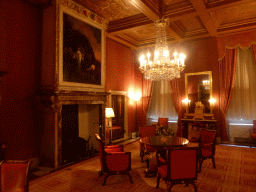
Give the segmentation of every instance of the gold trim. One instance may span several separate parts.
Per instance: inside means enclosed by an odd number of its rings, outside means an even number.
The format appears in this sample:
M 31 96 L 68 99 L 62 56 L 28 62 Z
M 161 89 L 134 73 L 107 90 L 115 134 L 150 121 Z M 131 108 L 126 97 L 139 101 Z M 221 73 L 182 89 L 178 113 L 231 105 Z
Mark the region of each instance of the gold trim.
M 188 97 L 188 76 L 201 75 L 207 75 L 207 74 L 209 75 L 210 87 L 210 99 L 212 99 L 212 71 L 202 71 L 202 72 L 186 73 L 185 74 L 185 93 L 186 99 L 190 99 Z M 189 113 L 188 106 L 189 105 L 186 105 L 186 109 L 185 118 L 188 116 L 193 116 L 196 114 L 194 113 Z M 212 109 L 211 112 L 208 114 L 209 113 L 205 114 L 204 112 L 203 116 L 213 116 Z

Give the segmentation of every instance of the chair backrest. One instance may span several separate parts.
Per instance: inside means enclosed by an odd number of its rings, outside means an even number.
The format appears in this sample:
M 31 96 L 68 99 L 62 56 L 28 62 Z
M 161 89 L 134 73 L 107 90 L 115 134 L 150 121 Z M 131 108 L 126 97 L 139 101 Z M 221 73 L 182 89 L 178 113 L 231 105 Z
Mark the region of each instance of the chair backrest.
M 202 129 L 200 134 L 199 143 L 201 145 L 213 143 L 214 145 L 216 142 L 216 130 Z
M 198 161 L 198 147 L 182 147 L 178 148 L 168 149 L 168 155 L 167 174 L 167 179 L 170 180 L 195 180 L 197 179 Z
M 140 126 L 139 129 L 141 139 L 142 137 L 146 137 L 155 136 L 156 134 L 156 126 L 154 125 L 147 125 L 145 126 Z
M 11 191 L 28 192 L 28 177 L 29 169 L 31 162 L 32 161 L 24 160 L 5 160 L 7 161 L 2 161 L 0 167 L 0 178 L 1 176 L 0 183 L 0 191 Z
M 102 170 L 105 168 L 103 160 L 104 161 L 103 157 L 104 155 L 104 143 L 102 141 L 101 137 L 97 134 L 95 134 L 96 140 L 98 141 L 99 147 L 99 156 Z
M 256 120 L 253 120 L 253 123 L 252 134 L 256 134 Z
M 168 126 L 168 118 L 160 118 L 162 117 L 158 118 L 158 126 Z

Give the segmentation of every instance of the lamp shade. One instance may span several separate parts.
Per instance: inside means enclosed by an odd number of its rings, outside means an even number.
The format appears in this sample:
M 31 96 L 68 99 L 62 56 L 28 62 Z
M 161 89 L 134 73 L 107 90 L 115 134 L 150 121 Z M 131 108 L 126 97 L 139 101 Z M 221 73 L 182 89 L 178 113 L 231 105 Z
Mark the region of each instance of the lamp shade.
M 115 116 L 114 112 L 112 108 L 105 108 L 105 114 L 107 118 L 115 117 Z

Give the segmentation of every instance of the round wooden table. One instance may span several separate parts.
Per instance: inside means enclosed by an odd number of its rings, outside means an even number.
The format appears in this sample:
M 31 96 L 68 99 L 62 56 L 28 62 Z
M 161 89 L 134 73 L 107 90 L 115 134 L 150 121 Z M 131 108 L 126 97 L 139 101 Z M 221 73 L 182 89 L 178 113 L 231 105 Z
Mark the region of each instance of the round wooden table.
M 186 146 L 189 142 L 189 140 L 185 138 L 173 136 L 152 136 L 148 137 L 144 137 L 140 139 L 140 142 L 144 144 L 146 150 L 146 145 L 154 146 L 157 152 L 157 154 L 162 154 L 160 155 L 165 156 L 165 151 L 169 149 L 171 147 L 179 147 Z M 147 167 L 147 168 L 145 172 L 145 176 L 147 177 L 151 175 L 153 175 L 155 176 L 157 172 L 157 167 L 155 166 L 150 169 L 149 168 L 149 158 L 146 159 Z

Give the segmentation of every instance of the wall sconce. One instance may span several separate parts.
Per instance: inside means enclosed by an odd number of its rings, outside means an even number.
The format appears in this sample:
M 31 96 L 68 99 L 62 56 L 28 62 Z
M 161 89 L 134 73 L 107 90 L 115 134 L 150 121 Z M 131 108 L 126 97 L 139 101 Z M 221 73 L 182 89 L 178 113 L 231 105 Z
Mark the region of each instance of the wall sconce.
M 129 91 L 128 96 L 129 98 L 135 100 L 133 101 L 137 101 L 140 100 L 142 96 L 141 97 L 141 93 L 137 92 L 136 95 L 133 91 Z
M 213 119 L 214 119 L 213 110 L 214 105 L 216 101 L 216 100 L 212 98 L 209 100 L 211 113 L 213 115 L 212 118 Z
M 186 114 L 188 114 L 188 109 L 190 105 L 191 99 L 190 101 L 187 97 L 186 99 L 182 100 L 182 102 L 186 110 L 186 112 L 184 118 L 187 118 Z
M 141 93 L 137 92 L 135 95 L 133 91 L 129 91 L 128 96 L 129 98 L 134 100 L 135 102 L 136 100 L 136 112 L 135 116 L 136 120 L 135 119 L 136 130 L 138 130 L 138 125 L 137 127 L 138 120 L 137 115 L 138 117 L 137 113 L 138 115 L 137 108 L 137 101 L 141 99 L 142 96 Z
M 191 100 L 188 100 L 187 98 L 183 100 L 182 99 L 182 103 L 186 106 L 190 106 L 190 104 Z

